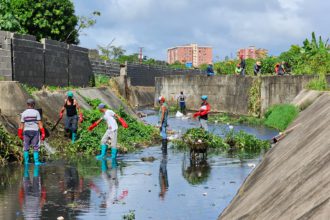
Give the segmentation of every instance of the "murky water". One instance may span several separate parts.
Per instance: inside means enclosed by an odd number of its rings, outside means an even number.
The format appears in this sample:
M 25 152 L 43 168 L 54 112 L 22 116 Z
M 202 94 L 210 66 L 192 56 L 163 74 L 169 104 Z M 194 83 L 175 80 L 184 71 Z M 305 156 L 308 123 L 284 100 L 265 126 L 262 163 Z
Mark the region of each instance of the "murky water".
M 190 161 L 188 155 L 182 152 L 175 152 L 169 143 L 167 151 L 161 149 L 161 146 L 155 146 L 141 151 L 134 154 L 120 155 L 117 162 L 109 160 L 97 161 L 93 158 L 73 161 L 54 161 L 38 168 L 32 165 L 28 167 L 12 166 L 1 168 L 0 185 L 0 219 L 57 219 L 60 215 L 66 219 L 120 219 L 132 209 L 137 219 L 216 219 L 223 209 L 228 205 L 240 186 L 252 169 L 254 165 L 259 163 L 260 158 L 244 160 L 219 156 L 211 156 L 205 161 L 201 160 L 196 162 Z M 196 121 L 171 118 L 169 123 L 174 130 L 184 130 L 188 127 L 193 127 L 197 125 Z M 276 131 L 260 128 L 237 127 L 234 129 L 244 129 L 248 132 L 253 133 L 261 138 L 266 139 L 274 135 Z M 155 157 L 154 162 L 143 162 L 141 158 L 151 156 Z M 216 126 L 211 126 L 214 131 L 221 133 L 222 129 Z M 154 117 L 150 116 L 145 120 L 154 123 Z

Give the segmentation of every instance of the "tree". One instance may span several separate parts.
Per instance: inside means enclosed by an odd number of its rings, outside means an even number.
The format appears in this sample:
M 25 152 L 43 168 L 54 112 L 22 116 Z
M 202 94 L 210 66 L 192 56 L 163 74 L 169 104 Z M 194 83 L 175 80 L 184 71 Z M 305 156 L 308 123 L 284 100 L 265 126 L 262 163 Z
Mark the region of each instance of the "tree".
M 0 30 L 15 31 L 19 31 L 21 28 L 19 22 L 13 13 L 12 6 L 11 8 L 10 0 L 0 0 Z
M 121 47 L 123 46 L 116 46 L 112 45 L 115 39 L 114 39 L 106 46 L 104 46 L 98 45 L 98 48 L 101 53 L 100 57 L 104 60 L 113 60 L 117 59 L 125 54 L 126 50 Z

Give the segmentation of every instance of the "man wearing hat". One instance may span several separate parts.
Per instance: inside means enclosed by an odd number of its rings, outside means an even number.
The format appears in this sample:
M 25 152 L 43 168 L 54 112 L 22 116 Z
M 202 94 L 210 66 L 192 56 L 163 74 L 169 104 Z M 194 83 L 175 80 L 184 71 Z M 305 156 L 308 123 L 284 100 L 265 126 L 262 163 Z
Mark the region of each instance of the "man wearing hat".
M 78 103 L 77 100 L 73 99 L 73 92 L 68 90 L 67 95 L 67 99 L 65 99 L 65 102 L 63 107 L 61 108 L 60 113 L 60 119 L 64 118 L 63 117 L 64 110 L 66 110 L 65 129 L 66 135 L 70 137 L 71 137 L 72 143 L 74 143 L 76 139 L 78 124 L 78 111 L 79 113 L 79 122 L 83 122 L 83 115 L 81 111 Z
M 211 108 L 209 103 L 207 102 L 208 96 L 204 95 L 202 96 L 201 97 L 202 103 L 199 111 L 194 114 L 193 116 L 194 118 L 199 117 L 200 124 L 201 128 L 202 128 L 206 131 L 208 131 L 208 127 L 207 123 L 208 117 L 208 113 L 209 113 Z
M 39 165 L 43 164 L 39 162 L 39 158 L 40 136 L 40 132 L 41 134 L 41 140 L 45 140 L 45 130 L 41 121 L 41 117 L 39 112 L 35 108 L 34 110 L 35 105 L 35 101 L 32 99 L 28 99 L 27 102 L 27 108 L 21 115 L 21 119 L 18 131 L 18 136 L 22 141 L 23 139 L 24 151 L 23 156 L 24 160 L 24 164 L 27 165 L 29 162 L 29 150 L 30 146 L 33 146 L 34 150 L 33 157 L 34 155 L 34 161 L 35 165 Z
M 98 105 L 98 108 L 101 113 L 103 113 L 103 116 L 89 127 L 88 130 L 91 131 L 103 120 L 105 120 L 107 124 L 108 129 L 106 131 L 101 140 L 101 154 L 97 156 L 96 155 L 96 159 L 101 159 L 105 158 L 108 147 L 107 144 L 108 141 L 111 140 L 111 159 L 116 159 L 118 150 L 117 147 L 117 135 L 118 125 L 115 119 L 115 117 L 120 121 L 124 128 L 127 128 L 128 126 L 126 122 L 114 112 L 112 110 L 108 109 L 107 109 L 105 104 L 102 103 Z
M 261 74 L 261 62 L 259 61 L 258 60 L 254 66 L 254 75 L 256 76 Z

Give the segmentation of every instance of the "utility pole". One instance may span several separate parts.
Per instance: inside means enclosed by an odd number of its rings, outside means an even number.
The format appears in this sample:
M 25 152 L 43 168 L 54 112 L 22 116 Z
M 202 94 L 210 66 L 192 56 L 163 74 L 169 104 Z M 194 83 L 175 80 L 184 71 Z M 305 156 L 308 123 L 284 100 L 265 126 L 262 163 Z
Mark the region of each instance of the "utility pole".
M 140 47 L 139 58 L 140 64 L 142 64 L 142 55 L 143 57 L 142 53 L 143 47 Z

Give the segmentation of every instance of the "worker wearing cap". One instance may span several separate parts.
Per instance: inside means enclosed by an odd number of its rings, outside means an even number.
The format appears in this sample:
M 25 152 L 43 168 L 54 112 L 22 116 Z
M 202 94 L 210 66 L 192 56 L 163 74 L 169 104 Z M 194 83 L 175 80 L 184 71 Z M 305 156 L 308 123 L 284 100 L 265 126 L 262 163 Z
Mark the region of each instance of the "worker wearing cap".
M 111 141 L 111 159 L 116 159 L 118 150 L 117 147 L 117 135 L 118 125 L 115 119 L 115 117 L 120 121 L 125 128 L 128 126 L 123 125 L 123 119 L 119 117 L 116 113 L 111 110 L 107 109 L 105 104 L 102 103 L 98 105 L 98 108 L 101 113 L 103 113 L 103 116 L 89 127 L 88 130 L 91 131 L 103 120 L 105 120 L 107 124 L 108 129 L 106 131 L 101 140 L 101 154 L 96 156 L 96 159 L 104 159 L 108 148 L 107 143 L 110 139 Z
M 160 134 L 162 138 L 162 143 L 164 147 L 167 143 L 167 134 L 166 132 L 168 124 L 167 122 L 168 120 L 168 106 L 166 102 L 165 103 L 165 98 L 162 96 L 160 96 L 158 100 L 160 105 L 159 116 L 159 121 L 158 121 L 160 128 Z
M 198 112 L 196 112 L 193 116 L 194 118 L 199 117 L 200 124 L 201 128 L 202 128 L 206 131 L 208 131 L 208 127 L 207 123 L 208 117 L 208 113 L 209 113 L 211 108 L 208 102 L 207 103 L 208 96 L 204 95 L 202 96 L 201 97 L 202 103 L 200 108 Z
M 21 114 L 21 118 L 19 127 L 18 132 L 18 136 L 22 141 L 23 139 L 24 151 L 23 156 L 24 160 L 24 164 L 28 165 L 29 161 L 29 152 L 30 146 L 33 146 L 34 150 L 33 157 L 34 155 L 34 161 L 35 165 L 39 165 L 43 164 L 39 162 L 39 155 L 40 139 L 43 140 L 45 139 L 45 130 L 41 121 L 41 117 L 39 112 L 35 108 L 34 110 L 35 105 L 35 101 L 32 99 L 28 99 L 27 102 L 27 109 Z M 40 137 L 40 133 L 41 133 L 41 137 Z
M 65 129 L 66 135 L 70 137 L 71 137 L 72 143 L 74 143 L 76 139 L 78 124 L 78 111 L 79 113 L 79 121 L 82 122 L 83 120 L 83 115 L 81 111 L 78 103 L 77 100 L 73 99 L 73 93 L 74 92 L 70 91 L 67 94 L 67 99 L 65 99 L 65 102 L 63 107 L 61 108 L 60 113 L 60 120 L 61 118 L 62 120 L 64 111 L 66 110 Z

